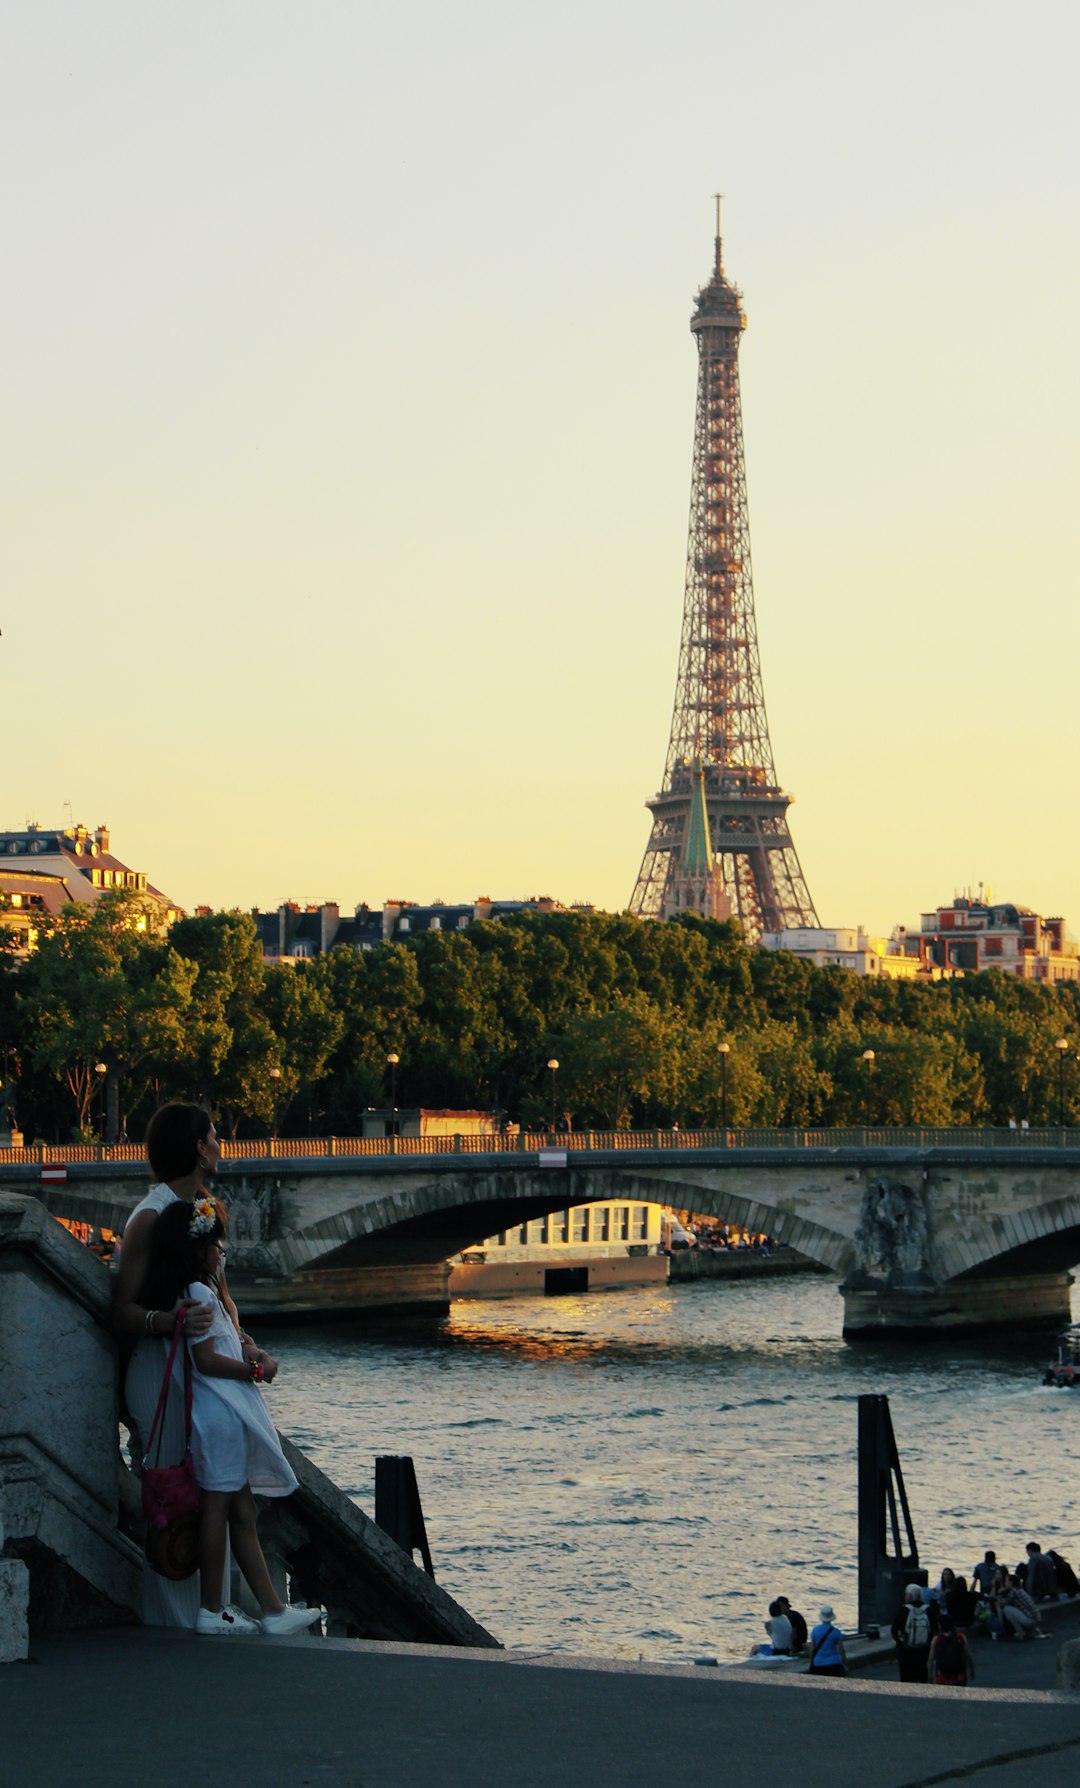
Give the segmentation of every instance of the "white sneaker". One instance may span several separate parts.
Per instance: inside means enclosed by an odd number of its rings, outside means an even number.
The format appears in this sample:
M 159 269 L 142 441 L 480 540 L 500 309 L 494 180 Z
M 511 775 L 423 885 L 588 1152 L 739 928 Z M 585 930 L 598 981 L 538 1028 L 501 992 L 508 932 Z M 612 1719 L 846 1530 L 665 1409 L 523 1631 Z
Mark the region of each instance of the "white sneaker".
M 320 1621 L 322 1616 L 322 1608 L 311 1608 L 294 1604 L 284 1607 L 281 1611 L 263 1616 L 261 1626 L 262 1633 L 273 1636 L 287 1636 L 303 1630 Z
M 224 1636 L 255 1635 L 260 1632 L 260 1624 L 236 1608 L 228 1607 L 214 1613 L 200 1606 L 195 1629 L 197 1636 Z

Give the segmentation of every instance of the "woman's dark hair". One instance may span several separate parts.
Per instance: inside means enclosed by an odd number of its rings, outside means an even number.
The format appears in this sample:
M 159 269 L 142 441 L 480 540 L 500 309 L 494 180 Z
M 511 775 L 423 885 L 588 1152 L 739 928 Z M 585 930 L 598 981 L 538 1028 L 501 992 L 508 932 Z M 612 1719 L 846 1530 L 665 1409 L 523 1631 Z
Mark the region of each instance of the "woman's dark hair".
M 189 1283 L 203 1278 L 208 1243 L 224 1239 L 225 1227 L 219 1206 L 213 1225 L 194 1236 L 189 1231 L 195 1212 L 193 1205 L 182 1199 L 168 1206 L 157 1218 L 150 1232 L 147 1270 L 140 1295 L 148 1309 L 168 1310 L 183 1296 Z
M 198 1164 L 198 1143 L 206 1138 L 212 1126 L 211 1114 L 204 1108 L 192 1103 L 172 1102 L 160 1108 L 150 1120 L 145 1139 L 146 1154 L 157 1180 L 167 1183 L 190 1174 Z

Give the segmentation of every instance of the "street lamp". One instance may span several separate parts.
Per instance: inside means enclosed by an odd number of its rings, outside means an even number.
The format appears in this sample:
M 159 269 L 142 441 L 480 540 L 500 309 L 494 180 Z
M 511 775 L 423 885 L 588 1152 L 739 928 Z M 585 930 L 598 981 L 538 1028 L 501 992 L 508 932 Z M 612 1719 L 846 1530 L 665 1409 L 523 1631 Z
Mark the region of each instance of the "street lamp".
M 1064 1128 L 1064 1065 L 1069 1046 L 1067 1039 L 1059 1037 L 1054 1044 L 1059 1054 L 1059 1088 L 1058 1111 L 1058 1128 Z
M 386 1059 L 391 1071 L 391 1103 L 392 1115 L 396 1113 L 397 1108 L 396 1099 L 396 1090 L 397 1070 L 400 1058 L 397 1052 L 389 1052 Z M 395 1117 L 395 1134 L 396 1132 L 396 1115 Z
M 550 1058 L 546 1065 L 551 1074 L 551 1132 L 554 1133 L 556 1128 L 556 1077 L 560 1062 L 555 1058 Z
M 273 1083 L 273 1100 L 274 1098 L 272 1136 L 276 1142 L 278 1134 L 278 1102 L 279 1084 L 281 1077 L 281 1071 L 279 1067 L 274 1067 L 269 1070 L 269 1076 Z
M 718 1046 L 722 1065 L 722 1127 L 726 1133 L 728 1126 L 727 1067 L 730 1044 L 725 1041 Z
M 99 1111 L 99 1143 L 104 1144 L 105 1134 L 105 1115 L 104 1092 L 107 1069 L 107 1063 L 100 1061 L 95 1064 L 95 1073 L 98 1077 Z
M 870 1100 L 870 1078 L 875 1058 L 875 1052 L 868 1048 L 863 1053 L 862 1058 L 866 1066 L 866 1075 L 864 1091 L 864 1126 L 868 1126 L 869 1122 Z

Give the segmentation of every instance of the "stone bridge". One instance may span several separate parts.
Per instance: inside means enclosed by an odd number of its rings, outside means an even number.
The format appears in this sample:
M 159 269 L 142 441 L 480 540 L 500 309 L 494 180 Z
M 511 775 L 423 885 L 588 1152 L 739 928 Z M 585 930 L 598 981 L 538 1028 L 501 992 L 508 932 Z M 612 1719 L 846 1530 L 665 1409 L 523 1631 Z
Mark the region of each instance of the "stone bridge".
M 224 1163 L 218 1190 L 230 1210 L 229 1278 L 245 1314 L 280 1319 L 409 1308 L 446 1309 L 448 1256 L 493 1234 L 571 1205 L 633 1199 L 664 1203 L 767 1233 L 835 1272 L 841 1283 L 844 1333 L 1042 1325 L 1069 1321 L 1070 1267 L 1080 1260 L 1080 1148 L 1025 1139 L 1024 1148 L 984 1140 L 911 1147 L 853 1142 L 831 1147 L 669 1145 L 433 1154 L 235 1158 Z M 43 1166 L 26 1161 L 0 1166 L 0 1186 L 39 1197 L 55 1215 L 119 1229 L 145 1184 L 146 1168 L 135 1161 L 71 1163 L 62 1182 L 42 1181 Z

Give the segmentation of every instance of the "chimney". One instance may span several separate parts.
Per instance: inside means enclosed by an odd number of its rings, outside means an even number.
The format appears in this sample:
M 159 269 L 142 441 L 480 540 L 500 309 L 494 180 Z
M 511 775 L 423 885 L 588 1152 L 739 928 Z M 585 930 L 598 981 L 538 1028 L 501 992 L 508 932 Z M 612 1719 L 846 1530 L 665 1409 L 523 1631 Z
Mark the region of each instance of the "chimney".
M 340 911 L 338 903 L 326 902 L 319 908 L 320 920 L 320 954 L 325 955 L 329 952 L 340 923 Z
M 109 830 L 108 826 L 103 824 L 98 826 L 95 835 L 95 839 L 100 849 L 103 854 L 108 854 L 110 849 L 109 834 Z

